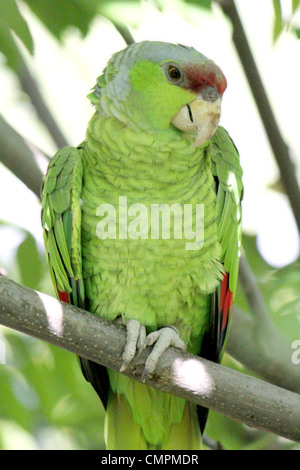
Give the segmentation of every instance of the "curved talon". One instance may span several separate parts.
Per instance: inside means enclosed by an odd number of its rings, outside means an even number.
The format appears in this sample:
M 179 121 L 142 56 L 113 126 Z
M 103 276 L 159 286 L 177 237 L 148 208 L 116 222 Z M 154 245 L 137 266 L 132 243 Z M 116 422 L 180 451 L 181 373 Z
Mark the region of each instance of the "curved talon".
M 146 331 L 145 326 L 140 324 L 139 320 L 130 319 L 126 324 L 126 328 L 127 332 L 125 348 L 122 356 L 123 362 L 120 369 L 120 372 L 124 372 L 132 360 L 135 355 L 137 348 L 139 352 L 143 344 L 144 344 L 146 336 Z
M 181 350 L 186 351 L 186 347 L 185 343 L 181 340 L 178 333 L 176 329 L 171 326 L 169 327 L 164 327 L 159 330 L 153 332 L 148 335 L 143 346 L 143 350 L 146 346 L 155 344 L 153 348 L 146 361 L 145 366 L 144 372 L 142 376 L 142 381 L 145 382 L 149 375 L 153 373 L 160 357 L 163 353 L 169 346 L 173 346 Z
M 141 380 L 144 384 L 145 383 L 150 373 L 149 369 L 145 367 L 142 375 Z
M 123 362 L 119 370 L 119 372 L 124 372 L 127 368 L 130 362 L 131 361 L 125 360 L 123 360 Z

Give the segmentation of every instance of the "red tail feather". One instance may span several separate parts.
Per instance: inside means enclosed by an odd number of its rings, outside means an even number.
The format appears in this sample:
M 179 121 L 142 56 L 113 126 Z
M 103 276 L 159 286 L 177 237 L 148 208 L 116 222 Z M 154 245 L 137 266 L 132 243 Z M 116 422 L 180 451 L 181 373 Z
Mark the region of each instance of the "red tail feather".
M 233 295 L 229 288 L 229 274 L 225 272 L 223 279 L 221 283 L 220 302 L 220 310 L 222 313 L 222 332 L 227 325 L 229 312 L 233 301 Z
M 67 292 L 61 292 L 58 288 L 58 292 L 60 300 L 66 303 L 69 303 L 69 297 Z

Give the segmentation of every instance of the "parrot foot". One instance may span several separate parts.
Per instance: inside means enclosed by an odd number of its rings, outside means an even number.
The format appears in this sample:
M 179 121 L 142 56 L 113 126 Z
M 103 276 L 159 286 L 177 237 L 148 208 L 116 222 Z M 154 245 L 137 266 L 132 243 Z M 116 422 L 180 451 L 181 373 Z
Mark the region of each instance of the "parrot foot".
M 160 357 L 166 349 L 170 346 L 172 346 L 183 351 L 186 351 L 186 344 L 182 341 L 176 328 L 172 326 L 168 326 L 160 329 L 149 334 L 145 340 L 142 346 L 141 351 L 148 346 L 155 344 L 153 348 L 146 361 L 144 371 L 142 377 L 142 381 L 145 382 L 150 374 L 154 372 Z
M 154 372 L 160 357 L 169 346 L 172 346 L 183 351 L 187 350 L 185 343 L 181 340 L 177 329 L 173 326 L 167 326 L 153 332 L 146 336 L 146 329 L 144 325 L 141 325 L 139 321 L 131 319 L 126 324 L 127 335 L 125 348 L 122 356 L 123 362 L 120 369 L 120 372 L 124 372 L 134 357 L 137 351 L 138 355 L 148 346 L 154 346 L 145 363 L 145 367 L 142 376 L 142 382 L 145 382 L 150 374 Z

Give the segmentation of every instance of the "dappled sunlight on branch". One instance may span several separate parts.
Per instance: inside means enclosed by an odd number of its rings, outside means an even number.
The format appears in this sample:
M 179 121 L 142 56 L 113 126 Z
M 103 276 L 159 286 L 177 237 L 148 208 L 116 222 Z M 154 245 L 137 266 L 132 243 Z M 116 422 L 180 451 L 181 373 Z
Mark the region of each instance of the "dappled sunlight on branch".
M 63 335 L 63 312 L 62 305 L 56 299 L 39 292 L 37 292 L 40 299 L 43 304 L 47 317 L 49 325 L 49 329 L 51 333 L 59 337 Z
M 200 394 L 209 396 L 214 389 L 214 382 L 212 378 L 206 369 L 204 365 L 200 363 L 195 359 L 190 359 L 184 360 L 179 358 L 174 361 L 172 368 L 172 376 L 175 383 L 179 386 L 186 389 Z

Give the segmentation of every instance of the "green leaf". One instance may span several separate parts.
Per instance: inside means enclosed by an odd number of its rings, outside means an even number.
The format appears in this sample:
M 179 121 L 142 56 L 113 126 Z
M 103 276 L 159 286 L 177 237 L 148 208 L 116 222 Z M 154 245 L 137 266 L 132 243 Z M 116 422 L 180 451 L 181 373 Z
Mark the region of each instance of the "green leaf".
M 42 273 L 42 269 L 41 262 L 39 254 L 34 237 L 28 232 L 24 232 L 26 233 L 26 237 L 23 242 L 19 246 L 17 252 L 17 260 L 19 268 L 20 274 L 21 283 L 26 286 L 30 288 L 36 289 L 38 288 Z
M 5 22 L 0 18 L 0 50 L 4 55 L 6 57 L 7 65 L 11 68 L 16 72 L 17 72 L 21 63 L 21 57 L 13 37 L 10 30 Z
M 200 8 L 211 9 L 212 5 L 212 0 L 185 0 L 186 3 L 188 3 L 196 5 L 200 7 Z
M 115 24 L 123 25 L 138 25 L 140 20 L 140 10 L 141 4 L 140 0 L 105 0 L 100 3 L 99 8 L 99 13 L 111 21 Z M 154 0 L 156 1 L 150 3 L 155 6 L 161 12 L 163 8 L 162 2 Z
M 276 19 L 281 20 L 282 18 L 281 4 L 280 0 L 272 0 L 273 2 L 273 6 L 275 14 Z
M 11 29 L 19 38 L 23 43 L 30 53 L 33 54 L 33 49 L 34 49 L 32 36 L 25 20 L 21 14 L 15 1 L 16 0 L 0 0 L 0 17 L 2 22 L 6 24 L 7 28 Z
M 295 28 L 294 31 L 298 39 L 300 39 L 300 28 Z
M 90 24 L 92 20 L 98 12 L 99 6 L 102 3 L 97 0 L 24 0 L 35 14 L 56 38 L 61 39 L 62 34 L 68 26 L 73 26 L 80 30 L 83 35 L 87 34 Z
M 16 72 L 18 72 L 21 62 L 21 57 L 17 45 L 13 36 L 12 31 L 17 35 L 31 54 L 33 53 L 33 40 L 30 31 L 26 22 L 19 11 L 18 7 L 15 0 L 0 0 L 0 50 L 6 58 L 7 64 L 10 67 Z
M 296 10 L 297 10 L 300 5 L 300 0 L 292 0 L 292 13 L 294 14 Z
M 278 38 L 281 33 L 283 28 L 282 13 L 280 0 L 273 0 L 273 6 L 275 14 L 275 19 L 273 33 L 273 39 L 274 43 L 276 42 Z

